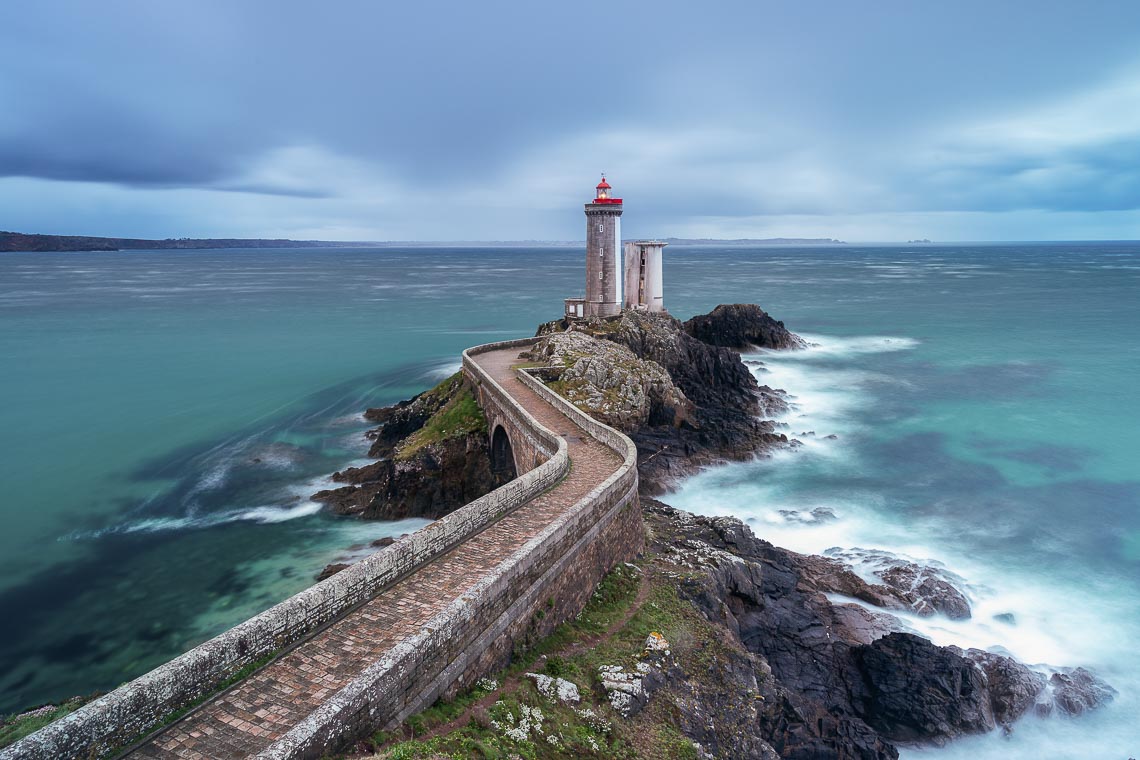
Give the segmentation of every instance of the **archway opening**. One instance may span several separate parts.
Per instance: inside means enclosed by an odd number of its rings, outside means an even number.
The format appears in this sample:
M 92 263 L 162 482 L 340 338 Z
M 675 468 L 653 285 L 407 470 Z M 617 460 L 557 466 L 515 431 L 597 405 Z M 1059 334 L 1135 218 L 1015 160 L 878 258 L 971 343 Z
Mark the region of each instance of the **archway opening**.
M 502 426 L 496 426 L 491 439 L 491 468 L 496 486 L 501 485 L 517 477 L 517 473 L 512 446 L 506 431 Z

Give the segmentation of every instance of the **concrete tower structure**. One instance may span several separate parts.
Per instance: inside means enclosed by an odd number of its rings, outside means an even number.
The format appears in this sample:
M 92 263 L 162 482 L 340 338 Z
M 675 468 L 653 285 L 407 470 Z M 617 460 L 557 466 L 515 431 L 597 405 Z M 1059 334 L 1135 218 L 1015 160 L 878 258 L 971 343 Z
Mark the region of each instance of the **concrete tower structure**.
M 606 317 L 619 315 L 622 307 L 622 282 L 619 254 L 621 246 L 620 219 L 623 210 L 622 199 L 612 197 L 611 188 L 603 174 L 601 182 L 596 186 L 596 196 L 592 202 L 585 204 L 587 226 L 586 245 L 586 267 L 585 316 L 597 316 Z
M 668 243 L 655 240 L 643 240 L 626 243 L 624 252 L 625 264 L 625 286 L 624 303 L 626 308 L 644 310 L 651 312 L 664 312 L 662 260 L 663 249 Z

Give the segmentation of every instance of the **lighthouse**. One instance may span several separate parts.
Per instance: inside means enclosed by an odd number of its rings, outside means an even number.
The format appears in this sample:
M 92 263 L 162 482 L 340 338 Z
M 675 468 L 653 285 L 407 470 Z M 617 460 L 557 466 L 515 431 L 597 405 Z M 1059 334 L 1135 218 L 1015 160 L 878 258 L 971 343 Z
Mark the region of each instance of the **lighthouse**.
M 611 188 L 604 175 L 597 186 L 595 198 L 584 206 L 587 224 L 586 245 L 586 265 L 585 316 L 615 316 L 621 313 L 623 292 L 620 260 L 621 248 L 620 218 L 623 210 L 622 199 L 613 197 Z

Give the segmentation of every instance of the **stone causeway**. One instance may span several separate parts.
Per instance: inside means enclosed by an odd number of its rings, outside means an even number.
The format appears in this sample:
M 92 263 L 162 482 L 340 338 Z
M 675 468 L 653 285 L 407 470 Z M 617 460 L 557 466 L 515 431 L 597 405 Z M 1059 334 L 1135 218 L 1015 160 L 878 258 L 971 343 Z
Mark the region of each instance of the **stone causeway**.
M 509 483 L 31 735 L 0 752 L 0 760 L 123 757 L 132 759 L 319 758 L 379 729 L 390 728 L 442 697 L 450 696 L 507 662 L 518 645 L 533 642 L 582 609 L 600 578 L 616 564 L 633 558 L 644 545 L 637 492 L 636 450 L 629 438 L 587 416 L 519 367 L 519 352 L 536 339 L 482 345 L 464 352 L 463 365 L 489 421 L 489 433 L 502 426 L 510 440 L 519 477 Z M 218 689 L 240 669 L 263 663 L 269 661 L 228 689 Z

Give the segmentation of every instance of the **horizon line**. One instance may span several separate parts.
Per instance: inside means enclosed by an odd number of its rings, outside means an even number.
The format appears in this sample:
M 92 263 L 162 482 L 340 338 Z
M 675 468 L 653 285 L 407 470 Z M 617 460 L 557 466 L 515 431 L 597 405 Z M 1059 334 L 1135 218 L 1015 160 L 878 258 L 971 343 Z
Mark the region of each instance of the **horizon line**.
M 276 242 L 300 244 L 339 246 L 394 246 L 398 245 L 476 246 L 511 245 L 559 246 L 585 246 L 585 240 L 517 239 L 480 240 L 476 239 L 430 240 L 407 239 L 403 240 L 352 240 L 268 237 L 193 237 L 189 236 L 156 238 L 117 236 L 20 232 L 0 230 L 0 235 L 57 238 L 84 238 L 96 240 L 113 240 L 155 242 L 197 241 L 206 242 Z M 1140 238 L 1028 239 L 993 239 L 989 240 L 967 239 L 934 240 L 926 239 L 904 240 L 843 240 L 828 237 L 780 236 L 760 238 L 744 237 L 722 238 L 694 238 L 673 235 L 655 238 L 666 241 L 676 241 L 675 245 L 696 245 L 727 243 L 759 243 L 777 247 L 781 245 L 794 246 L 918 245 L 925 246 L 980 244 L 990 245 L 1013 244 L 1118 243 L 1140 243 Z

